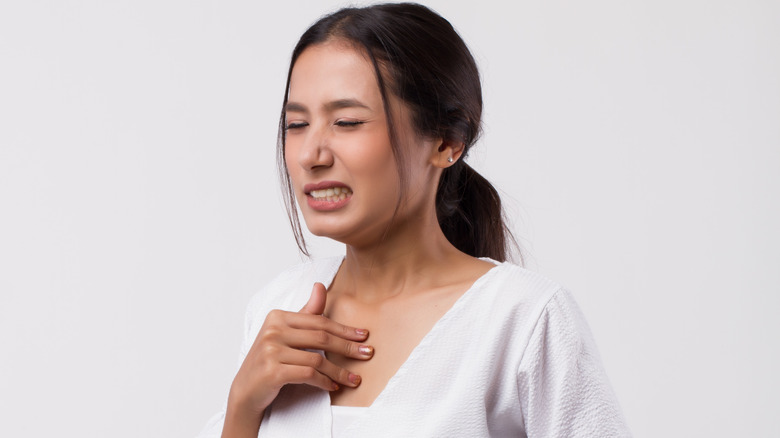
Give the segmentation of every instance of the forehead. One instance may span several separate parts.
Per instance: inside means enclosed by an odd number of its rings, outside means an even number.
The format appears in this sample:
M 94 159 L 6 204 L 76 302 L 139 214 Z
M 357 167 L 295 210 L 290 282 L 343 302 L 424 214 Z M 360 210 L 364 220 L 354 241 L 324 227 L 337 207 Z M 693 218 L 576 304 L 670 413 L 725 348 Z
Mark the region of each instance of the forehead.
M 335 100 L 349 98 L 358 99 L 372 105 L 381 105 L 381 96 L 373 66 L 370 60 L 363 52 L 344 42 L 331 41 L 312 46 L 304 50 L 296 61 L 291 74 L 290 83 L 289 100 L 302 103 L 308 106 L 313 105 L 318 106 L 323 103 Z

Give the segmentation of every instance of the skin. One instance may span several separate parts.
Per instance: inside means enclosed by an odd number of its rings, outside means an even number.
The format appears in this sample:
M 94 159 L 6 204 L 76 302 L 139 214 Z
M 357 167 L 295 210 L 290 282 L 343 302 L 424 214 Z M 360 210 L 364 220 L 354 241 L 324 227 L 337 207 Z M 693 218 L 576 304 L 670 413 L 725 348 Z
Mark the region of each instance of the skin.
M 264 412 L 285 384 L 306 384 L 330 391 L 333 405 L 370 406 L 422 338 L 468 288 L 494 265 L 459 252 L 445 238 L 436 220 L 435 203 L 436 186 L 443 169 L 459 158 L 464 145 L 418 135 L 412 127 L 407 106 L 393 95 L 388 98 L 404 152 L 410 187 L 403 199 L 381 96 L 372 64 L 363 53 L 344 41 L 334 40 L 310 47 L 301 54 L 292 70 L 287 117 L 286 163 L 305 222 L 311 233 L 344 242 L 347 254 L 328 291 L 320 283 L 314 285 L 309 302 L 299 312 L 271 311 L 231 386 L 223 437 L 256 436 Z M 353 190 L 348 202 L 340 208 L 324 211 L 310 206 L 305 185 L 335 180 Z M 325 356 L 308 352 L 303 349 L 324 350 Z

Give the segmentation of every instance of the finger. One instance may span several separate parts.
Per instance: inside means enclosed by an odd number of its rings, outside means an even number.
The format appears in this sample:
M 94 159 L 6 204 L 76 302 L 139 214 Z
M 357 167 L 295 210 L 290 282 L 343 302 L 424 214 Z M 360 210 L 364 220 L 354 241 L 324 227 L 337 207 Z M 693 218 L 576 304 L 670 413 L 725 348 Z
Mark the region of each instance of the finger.
M 280 376 L 283 381 L 287 383 L 300 384 L 307 384 L 311 386 L 317 387 L 326 391 L 333 391 L 339 389 L 339 385 L 326 376 L 315 369 L 307 366 L 295 365 L 285 365 L 280 371 Z
M 364 341 L 368 336 L 368 330 L 348 326 L 341 324 L 321 315 L 312 315 L 288 312 L 284 314 L 284 321 L 287 326 L 295 329 L 324 331 L 341 338 L 356 341 Z
M 322 283 L 316 282 L 313 286 L 312 292 L 308 301 L 305 306 L 301 309 L 300 313 L 306 313 L 316 315 L 320 315 L 325 311 L 326 293 L 325 287 Z
M 315 369 L 319 372 L 338 384 L 350 387 L 356 387 L 360 384 L 361 380 L 360 376 L 334 364 L 321 354 L 314 352 L 291 349 L 286 349 L 280 356 L 280 362 L 285 364 L 292 365 L 307 366 Z
M 351 358 L 365 360 L 369 359 L 373 356 L 374 350 L 372 346 L 358 342 L 350 341 L 322 330 L 307 330 L 294 329 L 284 332 L 283 342 L 287 345 L 293 348 L 304 349 L 314 349 L 321 350 Z

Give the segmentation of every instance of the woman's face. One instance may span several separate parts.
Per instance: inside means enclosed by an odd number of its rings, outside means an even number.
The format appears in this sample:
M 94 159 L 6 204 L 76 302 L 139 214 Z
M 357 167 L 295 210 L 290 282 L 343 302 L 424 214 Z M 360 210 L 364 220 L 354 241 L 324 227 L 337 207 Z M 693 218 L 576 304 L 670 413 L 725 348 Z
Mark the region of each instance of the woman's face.
M 309 47 L 299 56 L 292 70 L 286 114 L 286 133 L 285 160 L 297 200 L 308 228 L 313 234 L 329 237 L 348 244 L 365 245 L 379 240 L 393 217 L 400 194 L 400 180 L 392 148 L 382 99 L 372 64 L 366 56 L 342 41 L 331 41 Z M 408 161 L 409 179 L 407 194 L 399 207 L 396 221 L 401 221 L 432 203 L 439 172 L 431 163 L 435 142 L 418 138 L 411 127 L 408 111 L 397 98 L 388 97 L 400 142 Z

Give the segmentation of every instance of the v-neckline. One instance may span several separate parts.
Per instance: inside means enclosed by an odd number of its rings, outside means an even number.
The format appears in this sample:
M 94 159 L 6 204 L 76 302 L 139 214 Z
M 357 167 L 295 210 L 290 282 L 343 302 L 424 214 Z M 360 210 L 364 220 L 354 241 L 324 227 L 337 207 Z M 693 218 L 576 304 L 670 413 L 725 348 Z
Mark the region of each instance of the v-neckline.
M 503 264 L 489 258 L 481 258 L 479 259 L 493 264 L 494 266 L 480 276 L 470 285 L 444 314 L 436 321 L 428 332 L 424 335 L 395 372 L 388 380 L 384 387 L 374 399 L 370 405 L 363 407 L 366 410 L 361 413 L 361 417 L 348 427 L 349 430 L 356 424 L 360 423 L 363 416 L 374 409 L 385 398 L 387 393 L 392 391 L 393 387 L 397 385 L 397 381 L 401 379 L 406 372 L 406 369 L 410 367 L 409 363 L 414 361 L 416 357 L 420 355 L 419 351 L 432 341 L 429 340 L 439 331 L 441 326 L 451 319 L 471 296 L 475 295 L 474 291 L 480 288 L 485 281 Z M 327 280 L 322 282 L 328 291 L 331 285 L 343 263 L 346 257 L 342 257 L 340 261 L 334 264 Z M 328 396 L 329 403 L 330 405 L 330 397 Z

